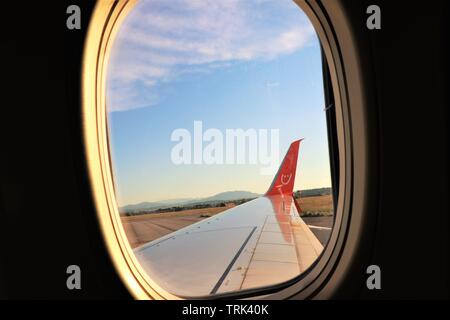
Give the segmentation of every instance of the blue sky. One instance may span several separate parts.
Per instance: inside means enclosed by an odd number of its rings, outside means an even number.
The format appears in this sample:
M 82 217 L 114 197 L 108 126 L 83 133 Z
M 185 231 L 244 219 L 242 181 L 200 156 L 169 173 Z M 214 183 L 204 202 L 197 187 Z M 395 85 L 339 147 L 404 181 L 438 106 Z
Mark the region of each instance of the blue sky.
M 296 189 L 331 186 L 321 72 L 320 46 L 313 29 L 303 12 L 291 0 L 234 0 L 222 1 L 188 0 L 145 0 L 139 2 L 124 22 L 115 41 L 108 70 L 107 91 L 107 102 L 113 169 L 119 206 L 132 203 L 180 198 L 195 198 L 209 196 L 223 191 L 242 190 L 264 193 L 274 176 L 260 174 L 260 164 L 228 165 L 174 165 L 169 157 L 175 144 L 170 138 L 174 129 L 185 128 L 192 132 L 195 120 L 202 120 L 204 128 L 231 129 L 278 129 L 280 134 L 280 162 L 292 140 L 304 138 L 300 151 L 296 183 Z

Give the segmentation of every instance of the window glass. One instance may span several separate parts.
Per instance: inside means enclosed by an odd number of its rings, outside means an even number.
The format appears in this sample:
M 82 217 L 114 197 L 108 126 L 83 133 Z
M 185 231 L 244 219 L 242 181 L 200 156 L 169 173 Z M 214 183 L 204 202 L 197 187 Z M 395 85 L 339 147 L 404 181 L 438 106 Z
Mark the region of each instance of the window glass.
M 320 254 L 327 242 L 333 225 L 333 209 L 320 43 L 311 23 L 299 7 L 292 0 L 231 0 L 223 1 L 191 0 L 141 0 L 126 17 L 114 42 L 108 67 L 106 95 L 110 150 L 117 204 L 125 232 L 136 257 L 149 276 L 168 292 L 183 297 L 199 297 L 270 286 L 292 279 L 304 272 Z

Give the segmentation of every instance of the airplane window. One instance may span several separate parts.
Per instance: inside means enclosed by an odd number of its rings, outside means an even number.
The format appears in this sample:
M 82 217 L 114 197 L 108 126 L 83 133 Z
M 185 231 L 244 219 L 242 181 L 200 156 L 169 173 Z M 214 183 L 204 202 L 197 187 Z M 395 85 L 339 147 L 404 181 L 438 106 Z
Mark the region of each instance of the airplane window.
M 115 194 L 121 222 L 134 256 L 147 276 L 168 293 L 183 298 L 206 297 L 274 286 L 292 280 L 308 270 L 326 246 L 333 227 L 335 194 L 333 188 L 329 149 L 329 132 L 325 94 L 321 45 L 313 27 L 306 15 L 292 0 L 233 0 L 223 1 L 171 0 L 140 0 L 121 23 L 110 53 L 106 83 L 106 103 L 110 154 Z

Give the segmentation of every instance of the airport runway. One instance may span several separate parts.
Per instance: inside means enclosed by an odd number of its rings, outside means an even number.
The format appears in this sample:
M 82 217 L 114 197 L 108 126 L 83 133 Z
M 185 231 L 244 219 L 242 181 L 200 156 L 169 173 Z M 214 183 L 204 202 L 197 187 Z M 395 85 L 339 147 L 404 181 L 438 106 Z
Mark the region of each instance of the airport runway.
M 177 230 L 207 218 L 225 210 L 229 208 L 222 207 L 224 208 L 212 208 L 192 210 L 183 211 L 182 213 L 148 214 L 140 216 L 126 217 L 122 217 L 122 222 L 132 248 L 133 248 L 162 237 Z
M 322 216 L 320 217 L 304 217 L 303 219 L 305 222 L 310 228 L 310 229 L 318 239 L 324 247 L 326 245 L 330 235 L 332 226 L 333 226 L 333 216 Z
M 194 223 L 203 219 L 207 216 L 211 216 L 224 210 L 227 208 L 209 208 L 207 209 L 200 209 L 206 211 L 204 212 L 197 210 L 194 212 L 184 212 L 182 216 L 165 216 L 156 214 L 152 214 L 132 217 L 126 217 L 122 218 L 123 224 L 131 245 L 134 248 L 143 244 L 164 236 L 165 235 Z M 306 217 L 302 219 L 309 225 L 311 230 L 321 243 L 325 246 L 331 231 L 333 220 L 333 216 L 327 216 L 323 217 Z

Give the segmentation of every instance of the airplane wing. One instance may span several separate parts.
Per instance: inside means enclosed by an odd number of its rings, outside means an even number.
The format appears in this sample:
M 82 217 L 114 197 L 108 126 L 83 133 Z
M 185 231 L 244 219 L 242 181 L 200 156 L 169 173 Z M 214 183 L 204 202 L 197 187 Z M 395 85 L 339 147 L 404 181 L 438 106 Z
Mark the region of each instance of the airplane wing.
M 292 279 L 307 269 L 322 252 L 323 247 L 299 215 L 300 210 L 293 197 L 293 192 L 298 154 L 301 140 L 292 143 L 269 189 L 265 195 L 211 217 L 138 247 L 134 251 L 137 258 L 145 270 L 159 285 L 172 294 L 182 297 L 197 297 L 277 284 Z

